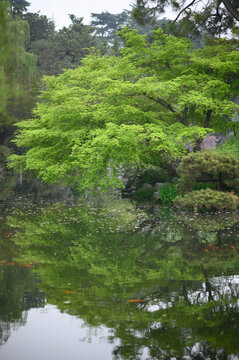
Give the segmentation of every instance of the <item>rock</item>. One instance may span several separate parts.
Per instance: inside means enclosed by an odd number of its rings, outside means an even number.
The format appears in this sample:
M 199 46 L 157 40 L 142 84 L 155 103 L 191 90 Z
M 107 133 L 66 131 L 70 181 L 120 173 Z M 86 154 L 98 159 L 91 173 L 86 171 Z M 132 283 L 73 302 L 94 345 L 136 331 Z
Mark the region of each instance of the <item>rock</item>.
M 153 195 L 153 200 L 155 200 L 155 201 L 159 200 L 159 194 L 156 190 Z
M 151 184 L 145 183 L 141 186 L 141 188 L 139 189 L 144 190 L 154 190 L 154 188 Z
M 157 191 L 158 191 L 159 188 L 167 184 L 168 183 L 156 183 L 154 186 L 154 190 Z

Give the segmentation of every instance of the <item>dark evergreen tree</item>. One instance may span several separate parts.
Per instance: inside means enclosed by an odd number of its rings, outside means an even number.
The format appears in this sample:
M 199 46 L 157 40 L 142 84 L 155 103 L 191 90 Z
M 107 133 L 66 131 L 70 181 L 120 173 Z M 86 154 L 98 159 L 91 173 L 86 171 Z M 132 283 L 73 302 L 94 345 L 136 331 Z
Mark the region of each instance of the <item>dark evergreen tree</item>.
M 239 4 L 238 0 L 210 0 L 205 3 L 201 0 L 193 0 L 189 2 L 185 0 L 136 0 L 133 6 L 132 16 L 141 24 L 150 22 L 154 22 L 158 15 L 164 13 L 167 7 L 169 7 L 176 12 L 174 23 L 179 20 L 183 20 L 185 27 L 189 26 L 189 30 L 200 31 L 205 30 L 213 35 L 219 36 L 238 25 L 239 17 Z
M 22 13 L 27 11 L 27 7 L 31 4 L 25 0 L 9 0 L 9 2 L 11 6 L 12 10 L 12 14 L 15 15 L 21 15 Z
M 91 26 L 83 24 L 83 18 L 78 18 L 73 15 L 69 15 L 72 22 L 69 27 L 64 27 L 56 32 L 51 31 L 51 35 L 47 38 L 42 38 L 36 41 L 31 44 L 31 49 L 38 57 L 38 67 L 40 74 L 55 75 L 60 73 L 64 70 L 62 69 L 75 68 L 80 65 L 82 57 L 89 53 L 89 48 L 93 47 L 97 47 L 97 42 L 93 33 L 94 30 Z
M 23 19 L 27 21 L 29 23 L 30 29 L 30 43 L 43 39 L 48 39 L 54 35 L 55 30 L 55 26 L 54 22 L 45 15 L 40 15 L 39 12 L 35 13 L 29 13 L 29 12 L 23 15 Z

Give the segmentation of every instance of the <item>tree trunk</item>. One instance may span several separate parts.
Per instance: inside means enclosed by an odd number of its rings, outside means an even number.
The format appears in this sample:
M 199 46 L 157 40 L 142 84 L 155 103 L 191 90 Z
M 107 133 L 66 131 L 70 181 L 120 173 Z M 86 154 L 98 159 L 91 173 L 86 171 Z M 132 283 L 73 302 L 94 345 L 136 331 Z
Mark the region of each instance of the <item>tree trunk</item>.
M 211 118 L 212 110 L 208 110 L 206 114 L 204 125 L 204 128 L 208 128 L 209 126 L 209 125 Z

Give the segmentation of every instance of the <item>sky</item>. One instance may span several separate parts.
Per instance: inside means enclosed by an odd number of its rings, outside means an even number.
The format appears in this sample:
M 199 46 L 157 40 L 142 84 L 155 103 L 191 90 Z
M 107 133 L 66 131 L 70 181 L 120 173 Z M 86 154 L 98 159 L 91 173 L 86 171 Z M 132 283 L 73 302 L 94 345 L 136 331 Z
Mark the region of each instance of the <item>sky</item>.
M 45 15 L 49 18 L 53 18 L 57 29 L 61 28 L 69 25 L 71 21 L 69 19 L 68 14 L 73 14 L 77 17 L 84 17 L 84 24 L 88 24 L 91 20 L 90 15 L 92 13 L 100 13 L 104 11 L 107 11 L 111 13 L 121 13 L 124 9 L 131 10 L 130 4 L 134 1 L 130 0 L 66 0 L 28 0 L 31 4 L 28 8 L 28 12 L 36 12 L 40 11 L 40 15 Z

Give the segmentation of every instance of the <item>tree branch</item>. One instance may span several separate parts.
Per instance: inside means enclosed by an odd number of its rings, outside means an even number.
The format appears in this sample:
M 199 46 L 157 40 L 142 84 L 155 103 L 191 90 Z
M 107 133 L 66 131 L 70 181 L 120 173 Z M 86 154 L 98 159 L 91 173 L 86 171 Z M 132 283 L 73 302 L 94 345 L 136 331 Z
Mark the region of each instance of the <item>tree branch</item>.
M 232 16 L 232 17 L 238 21 L 239 21 L 239 14 L 237 9 L 234 9 L 232 4 L 230 0 L 222 0 L 223 3 L 226 8 Z
M 142 94 L 146 96 L 150 99 L 160 104 L 172 112 L 176 114 L 176 115 L 179 120 L 183 125 L 188 126 L 186 120 L 187 111 L 185 106 L 185 111 L 184 116 L 182 116 L 176 112 L 176 110 L 168 103 L 163 99 L 159 97 L 155 98 L 154 98 L 150 96 L 146 93 Z
M 204 124 L 204 128 L 208 128 L 209 126 L 209 125 L 211 118 L 212 110 L 207 110 Z
M 197 0 L 192 0 L 192 2 L 190 3 L 179 12 L 177 16 L 173 22 L 174 25 L 178 19 L 185 10 L 193 5 L 196 1 Z

